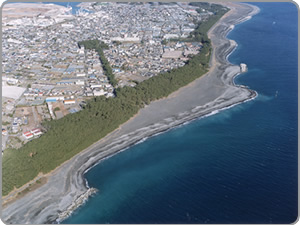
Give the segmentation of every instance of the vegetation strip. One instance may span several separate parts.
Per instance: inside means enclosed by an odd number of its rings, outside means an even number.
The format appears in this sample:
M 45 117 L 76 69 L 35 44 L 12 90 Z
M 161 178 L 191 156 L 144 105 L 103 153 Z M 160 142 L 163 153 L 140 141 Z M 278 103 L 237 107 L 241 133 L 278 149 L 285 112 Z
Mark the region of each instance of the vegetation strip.
M 2 174 L 2 194 L 5 196 L 16 187 L 18 188 L 32 180 L 41 172 L 45 174 L 56 168 L 64 162 L 117 128 L 132 117 L 143 107 L 153 101 L 165 97 L 203 75 L 208 71 L 211 48 L 210 40 L 207 37 L 207 32 L 218 19 L 227 12 L 220 6 L 213 16 L 210 17 L 207 21 L 199 23 L 196 30 L 189 36 L 189 41 L 197 41 L 201 40 L 203 46 L 199 54 L 195 55 L 187 62 L 185 66 L 160 74 L 142 82 L 133 87 L 128 87 L 118 88 L 115 90 L 116 98 L 95 97 L 87 103 L 84 110 L 77 113 L 67 115 L 60 120 L 44 121 L 43 126 L 47 129 L 47 133 L 43 135 L 38 139 L 32 140 L 19 149 L 7 149 L 3 156 L 2 163 L 3 167 Z M 105 56 L 101 57 L 103 47 L 101 43 L 95 41 L 81 42 L 88 48 L 94 48 L 98 52 L 105 71 L 108 77 L 110 65 L 105 63 Z M 109 81 L 113 83 L 114 77 L 113 75 Z
M 77 44 L 81 47 L 82 46 L 86 47 L 84 48 L 89 50 L 93 49 L 98 53 L 100 61 L 101 61 L 103 69 L 111 85 L 114 87 L 118 84 L 117 80 L 115 78 L 110 65 L 103 52 L 103 49 L 108 49 L 108 45 L 102 42 L 100 42 L 97 40 L 89 40 L 85 41 L 82 41 Z

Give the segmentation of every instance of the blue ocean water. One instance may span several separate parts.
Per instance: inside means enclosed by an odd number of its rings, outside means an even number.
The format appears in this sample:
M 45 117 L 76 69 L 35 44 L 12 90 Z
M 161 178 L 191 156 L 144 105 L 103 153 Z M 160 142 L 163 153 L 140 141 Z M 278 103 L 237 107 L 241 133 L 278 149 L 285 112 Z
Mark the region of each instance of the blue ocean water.
M 134 146 L 129 149 L 103 161 L 88 172 L 85 176 L 90 186 L 98 188 L 100 191 L 62 223 L 234 223 L 293 223 L 298 215 L 297 201 L 298 129 L 298 92 L 298 40 L 297 7 L 291 3 L 250 3 L 258 6 L 262 10 L 250 20 L 239 25 L 229 34 L 229 38 L 236 40 L 239 46 L 229 59 L 232 63 L 246 63 L 250 71 L 237 77 L 235 81 L 257 91 L 259 95 L 255 100 L 242 104 L 209 117 L 197 120 L 154 137 Z
M 76 13 L 80 8 L 81 7 L 76 6 L 82 2 L 21 2 L 24 3 L 36 3 L 51 4 L 55 4 L 60 5 L 66 7 L 70 7 L 68 6 L 72 7 L 72 12 L 70 13 L 75 14 L 76 14 Z M 15 2 L 10 2 L 8 3 L 12 4 Z M 14 3 L 18 3 L 20 2 L 16 2 Z M 83 11 L 87 12 L 86 10 Z
M 76 6 L 82 2 L 42 2 L 46 4 L 52 3 L 50 4 L 55 4 L 67 7 L 72 7 L 72 14 L 76 14 L 76 13 L 80 8 L 81 7 Z

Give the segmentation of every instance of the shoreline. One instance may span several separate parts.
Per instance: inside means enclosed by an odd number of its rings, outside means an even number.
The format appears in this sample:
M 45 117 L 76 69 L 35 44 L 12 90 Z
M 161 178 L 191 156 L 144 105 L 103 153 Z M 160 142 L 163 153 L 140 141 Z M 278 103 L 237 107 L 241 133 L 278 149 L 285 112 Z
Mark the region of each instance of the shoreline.
M 243 103 L 245 103 L 254 100 L 258 95 L 256 91 L 253 91 L 252 97 L 243 101 L 237 102 L 231 105 L 229 105 L 219 109 L 217 109 L 209 113 L 205 114 L 201 116 L 194 115 L 189 119 L 185 118 L 181 120 L 180 121 L 179 119 L 177 124 L 171 127 L 168 127 L 164 130 L 162 130 L 157 132 L 153 132 L 153 134 L 148 135 L 132 144 L 125 147 L 116 152 L 106 156 L 102 158 L 98 161 L 93 164 L 90 165 L 82 174 L 82 179 L 84 179 L 86 188 L 88 189 L 92 188 L 89 185 L 88 181 L 84 176 L 88 171 L 92 169 L 103 161 L 108 159 L 116 155 L 117 154 L 127 150 L 128 149 L 138 144 L 140 144 L 151 138 L 156 136 L 167 132 L 175 128 L 179 128 L 180 127 L 188 124 L 196 120 L 199 120 L 219 113 L 226 110 L 234 107 Z M 237 76 L 239 75 L 238 73 Z
M 212 65 L 209 72 L 186 86 L 173 93 L 168 97 L 154 102 L 139 111 L 139 113 L 117 129 L 99 141 L 95 143 L 75 156 L 47 175 L 48 176 L 48 183 L 44 184 L 43 186 L 10 204 L 3 211 L 3 220 L 8 223 L 50 223 L 57 220 L 60 213 L 66 212 L 71 205 L 81 196 L 89 190 L 88 183 L 84 177 L 85 173 L 94 166 L 98 164 L 102 161 L 148 138 L 197 119 L 209 116 L 255 98 L 257 93 L 243 86 L 234 84 L 234 78 L 240 74 L 240 66 L 232 65 L 228 60 L 228 55 L 234 51 L 237 45 L 226 38 L 228 34 L 234 27 L 234 25 L 241 23 L 249 19 L 260 10 L 255 6 L 246 4 L 226 3 L 225 5 L 231 9 L 209 30 L 209 37 L 212 41 L 213 50 L 211 59 Z M 201 96 L 201 94 L 206 94 L 199 98 L 194 96 Z

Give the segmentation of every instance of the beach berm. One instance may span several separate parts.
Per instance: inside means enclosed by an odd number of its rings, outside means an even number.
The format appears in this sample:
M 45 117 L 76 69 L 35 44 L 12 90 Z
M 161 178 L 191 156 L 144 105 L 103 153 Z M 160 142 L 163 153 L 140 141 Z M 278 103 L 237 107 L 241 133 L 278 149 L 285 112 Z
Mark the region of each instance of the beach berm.
M 232 9 L 216 24 L 210 30 L 208 34 L 213 47 L 210 70 L 206 75 L 196 80 L 192 83 L 178 90 L 164 99 L 154 101 L 140 110 L 138 114 L 105 137 L 78 154 L 47 175 L 48 181 L 46 184 L 12 203 L 7 206 L 3 211 L 3 220 L 9 223 L 46 223 L 52 222 L 57 219 L 59 213 L 64 211 L 80 196 L 87 191 L 86 183 L 83 177 L 85 171 L 100 160 L 108 156 L 112 155 L 144 138 L 165 130 L 169 129 L 185 122 L 208 114 L 214 111 L 219 110 L 256 97 L 256 93 L 246 88 L 233 85 L 233 77 L 240 73 L 240 67 L 229 63 L 225 58 L 236 46 L 226 38 L 227 33 L 232 29 L 232 25 L 242 22 L 250 15 L 257 13 L 258 8 L 245 4 L 230 3 L 226 5 Z
M 211 52 L 211 45 L 207 35 L 208 30 L 227 10 L 220 6 L 215 8 L 215 15 L 210 16 L 205 22 L 201 22 L 188 39 L 196 41 L 201 40 L 202 47 L 200 53 L 194 56 L 182 67 L 171 70 L 165 73 L 161 73 L 144 81 L 139 83 L 134 87 L 125 87 L 115 89 L 115 98 L 106 98 L 103 96 L 95 97 L 87 102 L 85 109 L 74 114 L 70 114 L 58 120 L 44 121 L 42 126 L 47 130 L 41 138 L 30 141 L 18 150 L 12 149 L 4 152 L 3 161 L 3 185 L 2 194 L 6 195 L 15 188 L 19 188 L 33 179 L 40 173 L 46 174 L 48 173 L 87 147 L 101 139 L 127 121 L 136 114 L 139 110 L 153 101 L 166 97 L 173 92 L 186 85 L 204 74 L 208 71 L 208 64 Z M 111 85 L 116 86 L 116 81 L 112 69 L 102 50 L 109 47 L 96 39 L 79 42 L 78 44 L 86 49 L 95 49 L 103 66 L 103 69 Z

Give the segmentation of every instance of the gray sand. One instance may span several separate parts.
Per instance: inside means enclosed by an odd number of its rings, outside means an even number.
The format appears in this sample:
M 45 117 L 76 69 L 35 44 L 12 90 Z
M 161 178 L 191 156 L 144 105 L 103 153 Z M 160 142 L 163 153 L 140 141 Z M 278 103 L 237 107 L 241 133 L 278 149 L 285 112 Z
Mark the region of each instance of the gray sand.
M 7 223 L 32 223 L 36 224 L 45 223 L 50 223 L 58 218 L 58 214 L 64 211 L 81 195 L 88 190 L 83 176 L 84 172 L 93 165 L 106 157 L 116 153 L 137 142 L 145 138 L 184 123 L 185 122 L 220 110 L 248 100 L 253 99 L 257 93 L 243 87 L 233 85 L 233 77 L 240 73 L 240 67 L 229 63 L 226 58 L 229 53 L 236 47 L 234 41 L 229 41 L 226 37 L 227 33 L 233 28 L 235 24 L 242 22 L 258 12 L 258 8 L 246 4 L 226 3 L 232 9 L 211 29 L 209 33 L 214 49 L 213 56 L 211 60 L 211 70 L 204 76 L 196 80 L 189 85 L 178 90 L 167 98 L 153 102 L 149 105 L 141 110 L 134 118 L 124 124 L 118 129 L 80 153 L 46 176 L 48 177 L 48 182 L 44 185 L 36 190 L 29 193 L 22 198 L 8 205 L 2 212 L 2 219 Z

